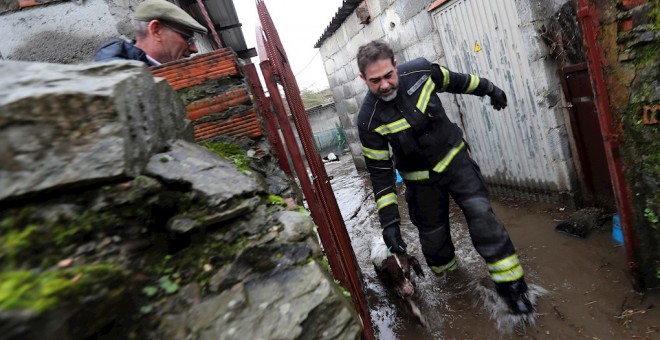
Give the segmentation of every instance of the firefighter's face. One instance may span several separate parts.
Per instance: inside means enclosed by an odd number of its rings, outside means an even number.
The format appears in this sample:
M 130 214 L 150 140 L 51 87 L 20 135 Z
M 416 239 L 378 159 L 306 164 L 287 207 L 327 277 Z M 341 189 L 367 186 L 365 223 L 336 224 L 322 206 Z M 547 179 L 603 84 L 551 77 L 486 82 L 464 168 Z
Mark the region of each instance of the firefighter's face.
M 390 101 L 397 97 L 398 81 L 398 75 L 396 67 L 397 63 L 395 59 L 393 63 L 390 59 L 382 59 L 369 64 L 365 67 L 364 74 L 361 73 L 360 76 L 366 83 L 370 91 L 379 98 L 384 101 Z

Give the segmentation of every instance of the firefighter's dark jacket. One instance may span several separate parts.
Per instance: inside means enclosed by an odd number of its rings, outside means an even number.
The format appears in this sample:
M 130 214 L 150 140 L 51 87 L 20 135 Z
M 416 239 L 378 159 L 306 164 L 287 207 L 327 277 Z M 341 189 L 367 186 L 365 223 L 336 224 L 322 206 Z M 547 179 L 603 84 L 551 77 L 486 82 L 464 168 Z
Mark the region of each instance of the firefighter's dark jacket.
M 436 92 L 444 92 L 482 96 L 491 92 L 494 87 L 489 80 L 472 75 L 452 72 L 423 58 L 419 58 L 398 66 L 399 88 L 395 99 L 388 102 L 383 101 L 368 91 L 359 112 L 357 121 L 362 150 L 371 179 L 382 228 L 400 221 L 397 200 L 393 164 L 405 180 L 428 180 L 431 172 L 441 173 L 463 146 L 463 134 L 459 127 L 448 119 Z M 391 146 L 392 158 L 388 146 Z

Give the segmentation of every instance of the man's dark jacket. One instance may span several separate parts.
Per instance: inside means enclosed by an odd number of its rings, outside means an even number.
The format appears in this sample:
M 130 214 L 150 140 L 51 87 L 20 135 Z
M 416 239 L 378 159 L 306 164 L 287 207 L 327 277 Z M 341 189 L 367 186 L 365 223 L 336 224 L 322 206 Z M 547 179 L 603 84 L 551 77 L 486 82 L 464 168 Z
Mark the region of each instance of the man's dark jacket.
M 457 153 L 464 147 L 462 131 L 457 125 L 449 120 L 436 93 L 444 92 L 482 96 L 493 91 L 493 84 L 486 79 L 469 74 L 456 73 L 422 58 L 398 65 L 399 88 L 395 99 L 386 103 L 368 91 L 358 115 L 357 125 L 363 153 L 370 175 L 382 228 L 399 222 L 399 216 L 393 163 L 405 181 L 427 181 L 433 173 L 442 173 Z M 390 148 L 394 156 L 390 156 Z
M 148 60 L 145 52 L 138 48 L 133 43 L 120 39 L 113 39 L 103 44 L 98 50 L 97 49 L 95 60 L 98 61 L 127 60 L 134 60 L 141 61 L 150 66 L 156 66 Z

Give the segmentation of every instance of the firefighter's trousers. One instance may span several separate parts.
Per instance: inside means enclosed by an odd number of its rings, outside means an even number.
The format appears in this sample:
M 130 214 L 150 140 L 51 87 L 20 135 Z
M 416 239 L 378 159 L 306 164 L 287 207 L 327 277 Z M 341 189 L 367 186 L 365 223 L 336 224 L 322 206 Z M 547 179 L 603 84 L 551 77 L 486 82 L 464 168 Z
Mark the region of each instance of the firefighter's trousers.
M 428 264 L 438 273 L 437 268 L 449 268 L 455 261 L 455 248 L 450 237 L 449 208 L 449 199 L 450 195 L 462 210 L 466 218 L 472 242 L 479 254 L 485 259 L 488 264 L 495 264 L 504 259 L 511 258 L 518 262 L 514 247 L 503 225 L 493 212 L 488 197 L 488 191 L 478 166 L 469 156 L 467 151 L 463 149 L 458 153 L 444 172 L 440 173 L 433 172 L 428 180 L 420 181 L 406 181 L 406 199 L 408 203 L 410 217 L 412 222 L 418 229 L 423 253 Z

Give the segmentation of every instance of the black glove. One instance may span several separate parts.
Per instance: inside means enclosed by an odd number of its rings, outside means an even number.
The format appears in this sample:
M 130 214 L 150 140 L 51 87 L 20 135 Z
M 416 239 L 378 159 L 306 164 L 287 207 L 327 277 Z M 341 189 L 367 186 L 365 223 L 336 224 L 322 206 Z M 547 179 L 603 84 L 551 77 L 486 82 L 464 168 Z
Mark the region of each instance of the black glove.
M 491 100 L 491 105 L 497 110 L 503 109 L 506 108 L 507 104 L 507 99 L 505 94 L 501 89 L 496 86 L 493 86 L 493 90 L 489 93 L 487 94 L 490 96 Z
M 402 239 L 399 224 L 395 223 L 384 228 L 382 232 L 383 238 L 386 244 L 392 252 L 397 253 L 405 253 L 407 245 Z

